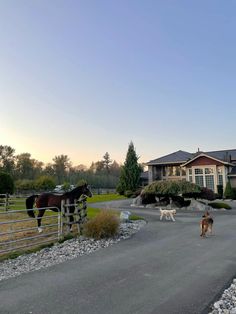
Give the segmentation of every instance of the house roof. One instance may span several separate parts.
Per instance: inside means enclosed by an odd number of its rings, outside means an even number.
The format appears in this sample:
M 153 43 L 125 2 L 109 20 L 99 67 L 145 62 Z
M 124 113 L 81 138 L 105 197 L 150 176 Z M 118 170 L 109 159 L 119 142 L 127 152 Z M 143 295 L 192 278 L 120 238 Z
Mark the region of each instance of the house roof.
M 208 156 L 225 163 L 229 164 L 233 162 L 236 163 L 236 149 L 231 149 L 229 150 L 211 151 L 207 152 L 203 152 L 191 153 L 184 151 L 180 150 L 175 152 L 156 159 L 152 160 L 147 163 L 147 165 L 153 165 L 172 164 L 183 164 L 188 162 L 194 159 L 198 158 L 198 156 Z
M 181 163 L 183 163 L 192 158 L 193 158 L 194 154 L 180 150 L 175 152 L 164 156 L 148 162 L 147 165 L 155 165 L 160 164 L 158 165 L 164 164 Z
M 234 166 L 231 171 L 228 175 L 229 176 L 236 176 L 236 166 Z
M 214 151 L 206 152 L 207 156 L 208 155 L 217 159 L 227 162 L 236 161 L 236 149 L 231 149 L 229 150 Z

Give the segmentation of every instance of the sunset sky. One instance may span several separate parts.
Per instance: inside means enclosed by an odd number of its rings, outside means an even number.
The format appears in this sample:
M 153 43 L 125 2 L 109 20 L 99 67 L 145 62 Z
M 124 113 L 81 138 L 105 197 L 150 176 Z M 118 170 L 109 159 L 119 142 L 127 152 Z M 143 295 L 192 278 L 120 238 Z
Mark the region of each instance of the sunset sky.
M 142 163 L 180 149 L 195 153 L 198 149 L 205 151 L 236 148 L 235 132 L 236 104 L 236 1 L 208 0 L 191 1 L 187 0 L 118 0 L 0 0 L 0 145 L 8 145 L 16 149 L 16 155 L 25 152 L 31 153 L 31 157 L 44 162 L 51 162 L 54 156 L 64 154 L 69 156 L 74 166 L 80 164 L 90 165 L 92 161 L 100 160 L 107 151 L 113 160 L 123 163 L 131 140 Z

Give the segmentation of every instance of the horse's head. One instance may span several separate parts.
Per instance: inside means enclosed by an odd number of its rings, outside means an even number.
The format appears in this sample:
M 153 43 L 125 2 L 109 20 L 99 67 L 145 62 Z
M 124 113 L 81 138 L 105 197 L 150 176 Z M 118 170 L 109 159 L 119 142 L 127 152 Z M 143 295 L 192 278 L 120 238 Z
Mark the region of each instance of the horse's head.
M 90 197 L 94 196 L 93 195 L 91 191 L 91 189 L 89 185 L 87 184 L 85 184 L 83 185 L 82 194 L 87 196 Z

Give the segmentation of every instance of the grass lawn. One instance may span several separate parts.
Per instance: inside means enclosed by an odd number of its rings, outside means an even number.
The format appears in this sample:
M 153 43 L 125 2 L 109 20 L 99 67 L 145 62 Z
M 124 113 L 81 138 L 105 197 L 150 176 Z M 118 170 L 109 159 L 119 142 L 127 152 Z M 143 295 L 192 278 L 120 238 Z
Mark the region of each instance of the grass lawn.
M 87 198 L 87 203 L 91 203 L 102 202 L 108 201 L 119 200 L 126 199 L 126 197 L 118 194 L 104 194 L 96 195 L 96 194 L 91 197 L 92 198 Z

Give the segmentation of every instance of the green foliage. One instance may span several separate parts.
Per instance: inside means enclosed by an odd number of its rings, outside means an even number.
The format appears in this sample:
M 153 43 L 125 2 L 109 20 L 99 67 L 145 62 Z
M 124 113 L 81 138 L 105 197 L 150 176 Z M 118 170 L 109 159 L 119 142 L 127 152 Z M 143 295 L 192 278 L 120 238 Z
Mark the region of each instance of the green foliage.
M 190 193 L 199 193 L 200 191 L 200 187 L 196 184 L 185 181 L 180 180 L 176 181 L 167 180 L 165 181 L 155 181 L 145 187 L 144 188 L 141 194 L 151 194 L 159 196 L 164 196 L 168 195 L 170 196 L 183 194 Z
M 138 164 L 138 160 L 139 158 L 136 153 L 133 143 L 131 142 L 129 145 L 127 154 L 125 162 L 121 169 L 121 173 L 117 187 L 118 194 L 119 193 L 123 195 L 125 191 L 129 190 L 134 191 L 139 187 L 140 179 L 140 175 L 142 171 L 142 167 Z
M 5 145 L 0 145 L 0 171 L 8 174 L 13 175 L 14 170 L 15 158 L 14 154 L 15 150 L 9 146 Z
M 229 180 L 226 185 L 225 191 L 224 193 L 224 197 L 227 199 L 234 199 L 235 195 L 234 189 L 231 187 L 231 184 Z
M 216 199 L 216 195 L 215 194 L 212 190 L 205 187 L 202 187 L 201 190 L 200 195 L 197 197 L 204 199 L 209 200 L 211 201 Z
M 125 197 L 118 194 L 102 194 L 96 195 L 98 194 L 93 194 L 93 197 L 91 198 L 87 198 L 87 203 L 91 203 L 102 202 L 108 201 L 119 200 L 126 199 Z
M 223 202 L 212 202 L 207 204 L 213 208 L 218 209 L 223 208 L 227 209 L 231 209 L 231 206 Z
M 77 184 L 77 186 L 82 186 L 88 183 L 87 182 L 87 181 L 83 179 L 80 179 Z
M 16 189 L 19 191 L 25 191 L 34 190 L 35 188 L 35 184 L 34 180 L 26 179 L 22 179 L 24 180 L 17 180 L 15 183 Z
M 124 192 L 124 196 L 128 198 L 130 198 L 134 196 L 134 192 L 130 190 L 128 190 Z
M 13 179 L 9 174 L 2 172 L 0 172 L 0 194 L 5 194 L 7 193 L 12 194 L 14 191 L 14 183 Z
M 116 215 L 109 211 L 101 211 L 99 214 L 90 220 L 84 225 L 84 229 L 83 232 L 85 236 L 97 239 L 107 238 L 115 236 L 118 232 L 119 228 L 119 219 Z
M 35 187 L 40 190 L 44 190 L 45 191 L 54 189 L 56 185 L 55 182 L 55 180 L 50 176 L 41 176 L 36 180 L 35 181 Z
M 62 186 L 62 190 L 66 192 L 70 190 L 70 183 L 68 182 L 64 182 Z
M 146 220 L 142 217 L 137 215 L 132 214 L 131 216 L 130 214 L 129 220 L 135 221 L 138 220 Z

